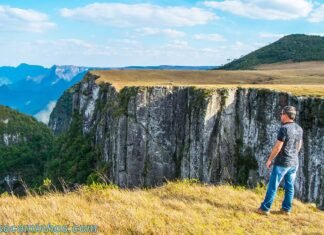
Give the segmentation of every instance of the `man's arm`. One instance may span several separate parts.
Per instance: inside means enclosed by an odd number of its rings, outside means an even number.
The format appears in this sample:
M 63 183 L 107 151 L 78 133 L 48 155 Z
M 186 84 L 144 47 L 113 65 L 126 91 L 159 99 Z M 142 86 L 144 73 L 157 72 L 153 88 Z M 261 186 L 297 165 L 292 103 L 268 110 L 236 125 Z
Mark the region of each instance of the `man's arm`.
M 282 147 L 284 142 L 282 141 L 277 140 L 277 141 L 274 146 L 268 159 L 266 163 L 266 166 L 269 170 L 273 159 L 277 156 L 280 151 Z
M 300 140 L 297 148 L 298 153 L 299 153 L 302 145 L 302 140 Z

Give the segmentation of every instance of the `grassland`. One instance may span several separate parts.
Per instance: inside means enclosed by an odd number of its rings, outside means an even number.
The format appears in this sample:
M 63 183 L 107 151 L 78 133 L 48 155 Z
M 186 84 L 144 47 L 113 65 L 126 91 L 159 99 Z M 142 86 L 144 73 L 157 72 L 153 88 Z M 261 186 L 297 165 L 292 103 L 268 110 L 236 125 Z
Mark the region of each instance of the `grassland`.
M 33 195 L 23 198 L 19 198 L 7 195 L 0 197 L 1 212 L 0 219 L 2 224 L 37 224 L 94 225 L 98 225 L 99 234 L 324 234 L 324 213 L 316 208 L 314 204 L 305 204 L 295 199 L 293 203 L 293 213 L 289 216 L 276 213 L 279 209 L 284 193 L 280 190 L 273 206 L 273 210 L 270 216 L 259 215 L 254 212 L 264 197 L 265 188 L 261 187 L 250 189 L 228 185 L 212 186 L 186 180 L 169 182 L 160 187 L 149 189 L 120 189 L 116 187 L 99 185 L 85 186 L 76 191 L 67 193 L 50 192 L 42 196 Z
M 298 96 L 311 96 L 324 97 L 324 62 L 304 62 L 300 63 L 279 63 L 259 66 L 252 70 L 229 71 L 223 70 L 199 71 L 158 70 L 121 70 L 99 71 L 92 71 L 93 74 L 100 76 L 96 83 L 106 82 L 111 83 L 118 91 L 126 86 L 194 86 L 204 88 L 238 87 L 265 88 L 287 92 L 291 93 Z

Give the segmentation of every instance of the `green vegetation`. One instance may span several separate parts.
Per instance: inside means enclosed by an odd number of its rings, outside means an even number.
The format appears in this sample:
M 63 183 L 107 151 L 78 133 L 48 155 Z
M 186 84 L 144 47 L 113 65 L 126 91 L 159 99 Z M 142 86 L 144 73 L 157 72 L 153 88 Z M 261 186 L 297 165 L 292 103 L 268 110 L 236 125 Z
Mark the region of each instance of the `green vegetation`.
M 193 87 L 189 87 L 188 89 L 190 102 L 190 106 L 189 108 L 195 118 L 196 117 L 203 114 L 201 113 L 205 111 L 205 108 L 208 103 L 208 99 L 212 96 L 213 90 L 204 89 L 200 88 Z
M 110 172 L 110 163 L 99 163 L 98 158 L 100 154 L 92 144 L 90 135 L 82 135 L 81 120 L 80 115 L 75 115 L 69 131 L 56 137 L 54 137 L 50 129 L 43 124 L 38 122 L 33 118 L 19 113 L 4 107 L 0 106 L 0 136 L 2 137 L 4 133 L 20 134 L 19 143 L 14 143 L 7 146 L 0 138 L 0 177 L 2 182 L 0 185 L 0 193 L 7 192 L 12 192 L 17 195 L 23 195 L 27 192 L 26 189 L 40 193 L 46 191 L 50 188 L 64 190 L 64 187 L 72 187 L 78 184 L 90 184 L 94 182 L 101 182 L 105 180 L 101 178 L 105 173 Z M 2 123 L 4 111 L 11 113 L 8 124 Z M 6 176 L 17 179 L 12 182 L 10 186 L 3 180 Z
M 261 48 L 239 59 L 237 59 L 217 69 L 234 70 L 253 69 L 253 67 L 258 65 L 265 64 L 288 61 L 296 62 L 311 61 L 317 61 L 324 60 L 324 37 L 318 36 L 311 36 L 300 34 L 295 34 L 286 36 L 271 44 L 267 46 Z
M 46 168 L 46 176 L 53 180 L 53 185 L 62 186 L 62 179 L 67 186 L 72 186 L 76 184 L 82 184 L 87 182 L 91 183 L 98 178 L 95 173 L 96 164 L 98 161 L 99 153 L 91 141 L 91 134 L 83 135 L 82 126 L 82 118 L 80 114 L 74 113 L 72 122 L 69 131 L 58 136 L 55 141 L 53 153 L 50 158 Z
M 135 97 L 138 93 L 139 87 L 124 87 L 123 90 L 122 88 L 118 94 L 118 105 L 116 111 L 114 112 L 114 116 L 120 116 L 122 115 L 129 116 L 128 111 L 128 105 L 132 97 Z
M 7 191 L 12 192 L 17 195 L 23 195 L 27 193 L 26 188 L 30 191 L 42 192 L 47 190 L 52 187 L 56 189 L 64 189 L 63 186 L 71 187 L 77 184 L 89 184 L 104 181 L 100 177 L 110 170 L 110 163 L 99 163 L 98 158 L 100 154 L 93 145 L 90 137 L 93 134 L 83 135 L 82 130 L 82 119 L 80 114 L 74 114 L 70 129 L 65 133 L 55 137 L 50 129 L 44 124 L 39 122 L 33 117 L 22 114 L 7 107 L 0 106 L 0 193 Z M 7 175 L 10 179 L 15 179 L 8 185 L 4 179 Z
M 226 100 L 229 96 L 229 92 L 228 89 L 219 89 L 218 91 L 221 97 L 221 103 L 220 101 L 221 106 L 221 110 L 223 110 L 225 106 L 226 102 Z
M 22 114 L 7 107 L 0 106 L 0 179 L 2 180 L 7 176 L 18 179 L 9 186 L 4 180 L 0 185 L 0 193 L 8 190 L 18 194 L 24 193 L 23 184 L 25 184 L 29 187 L 32 188 L 42 183 L 44 172 L 44 168 L 50 152 L 52 151 L 54 137 L 49 128 L 32 117 Z M 6 141 L 4 136 L 8 137 Z

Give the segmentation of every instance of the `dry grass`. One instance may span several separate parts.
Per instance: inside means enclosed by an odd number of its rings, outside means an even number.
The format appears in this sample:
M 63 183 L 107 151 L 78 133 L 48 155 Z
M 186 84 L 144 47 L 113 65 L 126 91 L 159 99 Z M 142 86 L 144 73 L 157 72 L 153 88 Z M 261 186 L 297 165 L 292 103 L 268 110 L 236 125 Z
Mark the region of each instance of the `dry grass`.
M 306 95 L 324 97 L 324 62 L 305 62 L 301 63 L 293 63 L 265 65 L 257 67 L 256 70 L 228 71 L 221 70 L 211 71 L 190 71 L 168 70 L 121 70 L 99 71 L 92 71 L 92 73 L 100 76 L 96 83 L 106 82 L 110 83 L 119 90 L 126 86 L 194 86 L 206 88 L 233 87 L 241 86 L 246 87 L 265 88 L 279 90 L 292 93 L 299 96 Z
M 295 199 L 293 205 L 293 212 L 290 217 L 274 213 L 268 216 L 259 215 L 254 212 L 264 197 L 265 188 L 258 188 L 251 190 L 227 185 L 211 186 L 194 183 L 185 180 L 176 182 L 169 182 L 163 186 L 152 189 L 121 189 L 109 187 L 101 188 L 97 186 L 82 188 L 78 191 L 65 194 L 52 193 L 42 196 L 29 196 L 23 199 L 9 196 L 4 196 L 0 198 L 1 209 L 0 220 L 2 224 L 64 224 L 68 225 L 77 224 L 96 224 L 99 228 L 99 234 L 282 234 L 324 234 L 324 214 L 312 204 L 304 204 Z M 284 193 L 280 190 L 273 206 L 274 211 L 278 210 Z

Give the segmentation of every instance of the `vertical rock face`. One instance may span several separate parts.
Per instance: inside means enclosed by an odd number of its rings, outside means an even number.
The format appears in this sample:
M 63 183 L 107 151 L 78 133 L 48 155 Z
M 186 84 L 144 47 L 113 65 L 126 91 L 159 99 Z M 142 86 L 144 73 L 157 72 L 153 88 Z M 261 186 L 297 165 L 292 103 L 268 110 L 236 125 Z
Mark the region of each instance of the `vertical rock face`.
M 189 87 L 127 87 L 118 92 L 109 83 L 97 85 L 95 81 L 96 77 L 89 73 L 84 80 L 62 96 L 52 114 L 49 125 L 57 134 L 67 131 L 75 113 L 82 116 L 83 124 L 83 133 L 92 135 L 94 144 L 101 150 L 102 161 L 109 163 L 108 178 L 121 187 L 130 187 L 159 185 L 167 179 L 182 178 L 197 178 L 202 181 L 212 183 L 225 182 L 242 183 L 252 186 L 261 181 L 266 182 L 271 172 L 265 168 L 265 163 L 275 141 L 280 124 L 279 113 L 284 105 L 294 105 L 298 108 L 297 121 L 304 128 L 304 143 L 299 158 L 299 167 L 295 187 L 297 197 L 305 201 L 316 202 L 322 209 L 324 205 L 324 167 L 324 104 L 323 99 L 296 97 L 283 93 L 259 89 L 200 89 Z

